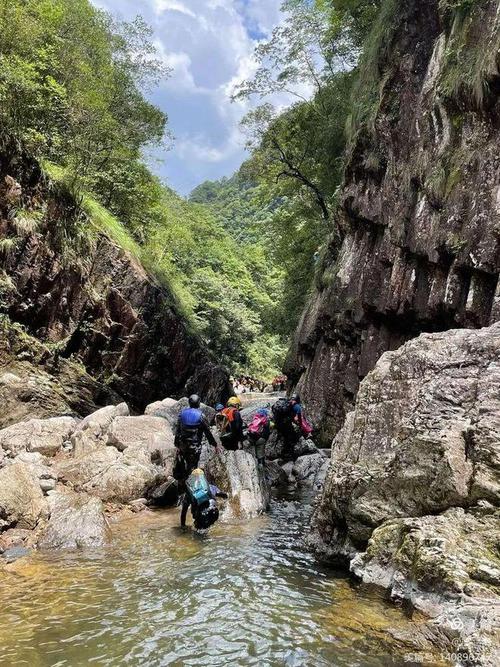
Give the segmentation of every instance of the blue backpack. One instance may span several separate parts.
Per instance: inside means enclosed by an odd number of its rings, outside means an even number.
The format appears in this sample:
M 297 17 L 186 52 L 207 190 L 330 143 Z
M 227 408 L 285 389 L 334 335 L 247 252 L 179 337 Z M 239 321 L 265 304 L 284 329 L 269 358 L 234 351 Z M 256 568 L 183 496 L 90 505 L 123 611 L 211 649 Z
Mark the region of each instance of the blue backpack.
M 191 500 L 191 502 L 194 507 L 203 508 L 208 506 L 213 498 L 212 495 L 209 484 L 203 471 L 198 468 L 193 471 L 186 481 L 187 491 Z

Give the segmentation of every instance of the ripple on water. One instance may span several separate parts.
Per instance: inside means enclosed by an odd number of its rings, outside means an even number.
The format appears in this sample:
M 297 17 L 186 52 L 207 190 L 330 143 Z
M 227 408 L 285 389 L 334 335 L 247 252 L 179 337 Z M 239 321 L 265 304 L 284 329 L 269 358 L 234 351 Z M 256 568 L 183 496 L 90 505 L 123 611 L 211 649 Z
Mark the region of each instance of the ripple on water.
M 347 582 L 320 568 L 301 544 L 310 509 L 300 502 L 273 500 L 271 514 L 239 527 L 220 524 L 205 537 L 176 529 L 177 513 L 164 512 L 141 528 L 137 520 L 127 531 L 118 531 L 112 546 L 91 552 L 39 554 L 0 580 L 0 664 L 36 667 L 74 667 L 80 665 L 214 665 L 337 665 L 341 667 L 373 667 L 404 664 L 401 648 L 391 639 L 388 629 L 409 627 L 401 613 L 380 601 L 355 592 Z

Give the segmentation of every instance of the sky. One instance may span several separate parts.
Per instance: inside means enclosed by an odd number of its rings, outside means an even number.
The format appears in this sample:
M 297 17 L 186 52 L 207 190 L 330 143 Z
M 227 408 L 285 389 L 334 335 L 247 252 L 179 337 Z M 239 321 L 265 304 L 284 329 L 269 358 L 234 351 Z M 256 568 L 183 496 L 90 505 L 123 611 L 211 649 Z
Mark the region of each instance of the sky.
M 281 0 L 93 0 L 94 4 L 109 11 L 118 18 L 130 20 L 140 13 L 154 30 L 154 40 L 162 60 L 172 68 L 172 75 L 147 97 L 169 115 L 169 127 L 174 136 L 173 148 L 150 163 L 153 170 L 171 187 L 186 196 L 200 182 L 231 175 L 245 159 L 244 138 L 239 127 L 240 120 L 249 108 L 249 102 L 231 102 L 230 95 L 235 83 L 249 77 L 256 70 L 252 55 L 256 44 L 267 37 L 282 18 L 280 11 Z

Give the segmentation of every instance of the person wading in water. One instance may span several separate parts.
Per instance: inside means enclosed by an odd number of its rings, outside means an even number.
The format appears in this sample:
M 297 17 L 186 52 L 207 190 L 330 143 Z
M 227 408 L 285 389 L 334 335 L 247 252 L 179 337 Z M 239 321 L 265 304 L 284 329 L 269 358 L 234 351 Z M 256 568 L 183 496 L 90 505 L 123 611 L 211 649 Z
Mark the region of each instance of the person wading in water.
M 192 471 L 198 468 L 204 435 L 206 437 L 210 445 L 220 451 L 218 444 L 200 407 L 202 401 L 198 395 L 189 396 L 189 407 L 182 410 L 177 421 L 174 443 L 177 449 L 177 453 L 173 473 L 174 478 L 179 482 L 179 492 L 186 492 L 186 482 Z

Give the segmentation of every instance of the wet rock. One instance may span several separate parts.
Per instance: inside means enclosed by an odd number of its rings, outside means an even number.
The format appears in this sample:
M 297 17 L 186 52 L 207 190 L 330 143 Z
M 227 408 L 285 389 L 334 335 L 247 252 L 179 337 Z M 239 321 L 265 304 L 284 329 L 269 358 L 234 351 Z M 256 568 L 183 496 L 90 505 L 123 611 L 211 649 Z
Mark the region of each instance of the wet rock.
M 47 504 L 44 498 L 39 484 L 34 478 L 30 469 L 26 464 L 19 462 L 0 469 L 0 514 L 4 527 L 15 527 L 23 529 L 34 529 L 41 518 L 47 515 Z
M 479 664 L 494 664 L 494 655 L 498 640 L 500 620 L 498 588 L 500 584 L 500 570 L 495 557 L 500 536 L 500 514 L 498 509 L 488 516 L 479 516 L 455 507 L 442 515 L 408 519 L 396 519 L 388 521 L 374 531 L 365 553 L 357 555 L 351 562 L 351 570 L 362 582 L 385 587 L 394 600 L 409 602 L 432 619 L 429 628 L 437 634 L 447 633 L 457 646 L 456 638 L 460 639 L 460 652 L 483 657 Z M 488 663 L 488 655 L 493 662 Z
M 77 424 L 76 420 L 71 417 L 56 417 L 47 419 L 35 419 L 15 424 L 0 431 L 0 447 L 11 456 L 15 456 L 23 451 L 38 452 L 47 456 L 53 456 L 61 449 L 63 444 L 71 435 L 75 429 Z
M 32 530 L 24 529 L 15 528 L 4 531 L 0 536 L 0 553 L 3 553 L 9 549 L 15 547 L 24 546 L 25 542 L 29 539 L 32 534 Z
M 205 469 L 208 479 L 229 495 L 228 501 L 222 513 L 223 519 L 246 519 L 254 517 L 266 511 L 270 501 L 270 486 L 265 476 L 265 471 L 263 467 L 258 465 L 254 456 L 248 452 L 241 450 L 236 451 L 225 451 L 220 454 L 213 454 L 206 464 Z
M 43 549 L 69 549 L 95 547 L 103 546 L 106 539 L 106 525 L 102 502 L 97 498 L 80 493 L 75 493 L 67 489 L 59 489 L 50 493 L 48 499 L 50 514 L 49 522 L 39 541 L 39 547 Z
M 292 473 L 299 484 L 314 486 L 316 481 L 316 478 L 322 469 L 325 468 L 325 473 L 329 463 L 327 459 L 321 453 L 317 452 L 316 453 L 305 455 L 298 458 L 293 465 Z
M 288 477 L 286 473 L 277 461 L 266 461 L 265 469 L 268 480 L 272 488 L 278 488 L 281 486 L 286 486 L 288 483 Z
M 295 475 L 294 477 L 293 471 L 294 467 L 294 463 L 293 461 L 289 461 L 281 466 L 281 468 L 286 476 L 287 482 L 289 484 L 295 484 L 296 482 Z
M 12 563 L 31 554 L 32 550 L 28 548 L 21 546 L 15 546 L 7 549 L 3 552 L 2 556 L 4 560 L 8 563 Z
M 313 519 L 309 542 L 319 557 L 331 563 L 350 564 L 352 571 L 364 581 L 387 587 L 393 597 L 410 601 L 415 608 L 437 619 L 434 631 L 446 632 L 479 657 L 480 664 L 488 664 L 485 651 L 491 643 L 488 627 L 493 623 L 490 612 L 500 607 L 500 597 L 495 585 L 499 575 L 497 545 L 500 540 L 499 517 L 495 510 L 500 497 L 500 323 L 480 330 L 457 330 L 418 337 L 395 352 L 386 353 L 360 386 L 355 408 L 334 441 L 330 465 Z M 451 613 L 457 620 L 455 631 L 446 619 Z
M 175 505 L 179 498 L 179 489 L 177 481 L 171 477 L 162 484 L 151 491 L 148 497 L 149 503 L 154 506 L 161 507 L 170 507 Z

